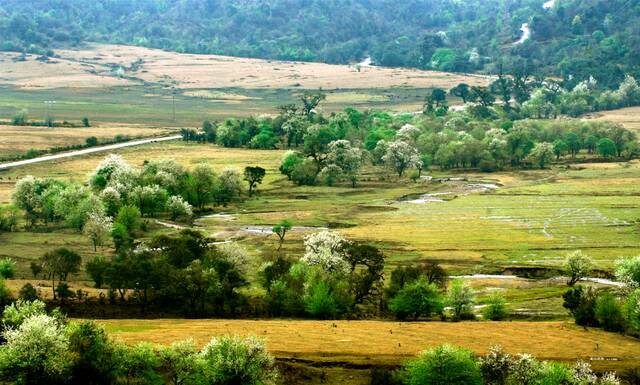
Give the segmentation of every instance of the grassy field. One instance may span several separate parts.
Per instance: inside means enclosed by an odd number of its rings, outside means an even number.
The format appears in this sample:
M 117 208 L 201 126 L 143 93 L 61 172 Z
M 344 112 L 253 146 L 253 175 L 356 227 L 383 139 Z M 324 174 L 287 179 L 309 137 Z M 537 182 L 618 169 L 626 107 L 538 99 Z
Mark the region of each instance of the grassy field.
M 382 109 L 408 112 L 419 111 L 429 90 L 435 87 L 449 88 L 461 82 L 476 85 L 485 85 L 490 81 L 487 77 L 405 69 L 366 67 L 358 69 L 353 66 L 312 63 L 284 62 L 205 55 L 187 55 L 137 47 L 109 45 L 92 45 L 80 50 L 59 50 L 60 56 L 44 63 L 31 54 L 20 62 L 16 53 L 0 53 L 0 62 L 3 67 L 3 75 L 0 79 L 0 118 L 6 119 L 22 110 L 27 110 L 31 119 L 39 120 L 49 113 L 57 120 L 80 120 L 84 115 L 95 121 L 162 126 L 197 126 L 205 119 L 218 120 L 233 116 L 249 116 L 275 112 L 278 105 L 295 102 L 304 89 L 321 90 L 329 95 L 322 108 L 328 112 L 341 110 L 347 107 Z M 43 101 L 56 101 L 55 106 L 48 111 Z M 175 102 L 175 120 L 173 115 Z
M 590 361 L 597 370 L 627 369 L 640 366 L 640 340 L 594 329 L 587 329 L 563 322 L 466 322 L 456 323 L 426 322 L 404 323 L 380 321 L 307 321 L 285 320 L 253 321 L 245 320 L 99 320 L 115 338 L 131 343 L 146 341 L 165 345 L 181 339 L 193 338 L 201 347 L 216 335 L 255 335 L 265 338 L 272 353 L 278 358 L 293 358 L 336 363 L 365 364 L 399 364 L 423 350 L 443 343 L 464 346 L 479 354 L 485 354 L 493 345 L 500 344 L 510 353 L 528 353 L 540 359 L 572 362 L 578 359 Z
M 412 264 L 424 261 L 438 261 L 453 274 L 510 273 L 517 269 L 561 269 L 565 256 L 578 248 L 595 259 L 598 270 L 610 271 L 616 258 L 639 254 L 637 219 L 640 215 L 640 208 L 637 204 L 640 193 L 640 162 L 583 164 L 569 168 L 489 174 L 446 174 L 438 171 L 433 177 L 454 176 L 465 180 L 444 182 L 398 182 L 394 176 L 373 168 L 366 170 L 357 188 L 346 186 L 294 186 L 276 170 L 283 151 L 261 151 L 174 142 L 118 150 L 126 159 L 138 167 L 147 159 L 173 158 L 188 167 L 206 161 L 219 171 L 228 166 L 240 168 L 250 165 L 259 165 L 267 169 L 267 175 L 256 196 L 238 205 L 222 208 L 195 220 L 195 227 L 219 240 L 235 240 L 253 256 L 250 274 L 252 291 L 261 290 L 254 275 L 264 259 L 271 257 L 277 244 L 275 236 L 270 236 L 270 227 L 282 219 L 291 219 L 297 228 L 288 235 L 283 250 L 293 257 L 303 253 L 303 237 L 316 229 L 329 227 L 352 239 L 377 244 L 387 255 L 387 272 L 401 264 Z M 478 292 L 480 302 L 493 290 L 502 290 L 513 312 L 526 317 L 565 319 L 568 313 L 562 308 L 563 280 L 513 280 L 505 279 L 483 280 L 471 279 Z M 0 251 L 0 256 L 9 256 L 19 262 L 19 278 L 30 278 L 28 263 L 54 247 L 65 246 L 77 250 L 88 260 L 95 254 L 85 236 L 72 230 L 48 227 L 32 231 L 0 234 L 0 242 L 7 246 Z M 29 166 L 0 173 L 0 202 L 8 202 L 16 179 L 28 174 L 83 181 L 106 154 L 94 155 Z M 435 192 L 442 201 L 419 204 L 403 202 L 402 197 Z M 150 235 L 178 231 L 165 225 L 169 220 L 163 218 L 160 223 L 149 219 Z M 491 190 L 477 190 L 477 184 L 494 184 L 496 188 Z M 97 253 L 112 253 L 112 247 L 108 246 Z M 231 216 L 210 215 L 225 212 Z
M 86 138 L 94 136 L 100 141 L 113 140 L 116 135 L 122 135 L 132 137 L 144 137 L 161 135 L 170 133 L 175 130 L 131 125 L 120 125 L 116 124 L 106 125 L 102 124 L 89 127 L 70 128 L 60 127 L 51 128 L 45 127 L 33 127 L 27 126 L 23 127 L 3 125 L 0 125 L 0 158 L 18 155 L 22 154 L 31 149 L 44 150 L 54 147 L 58 147 L 81 144 L 85 143 Z

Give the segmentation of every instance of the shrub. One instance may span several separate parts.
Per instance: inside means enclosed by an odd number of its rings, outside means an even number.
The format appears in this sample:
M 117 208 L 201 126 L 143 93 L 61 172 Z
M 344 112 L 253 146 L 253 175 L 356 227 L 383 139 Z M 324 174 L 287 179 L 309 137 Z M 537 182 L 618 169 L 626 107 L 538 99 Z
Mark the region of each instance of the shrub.
M 488 300 L 482 312 L 484 319 L 489 320 L 496 321 L 505 320 L 508 316 L 508 312 L 506 308 L 506 302 L 502 295 L 495 293 Z
M 69 346 L 73 356 L 72 365 L 72 371 L 73 377 L 72 384 L 95 385 L 107 385 L 112 384 L 117 377 L 118 373 L 117 369 L 118 365 L 115 354 L 115 347 L 108 337 L 103 327 L 99 326 L 92 322 L 88 321 L 69 324 L 67 328 L 67 334 L 69 337 Z
M 2 315 L 4 328 L 18 328 L 24 321 L 26 319 L 33 316 L 42 315 L 46 314 L 45 303 L 39 300 L 32 301 L 18 300 L 18 301 L 4 308 L 3 314 Z
M 512 359 L 510 355 L 504 352 L 500 346 L 493 346 L 487 355 L 480 359 L 480 367 L 484 380 L 487 385 L 505 385 L 512 369 Z
M 572 370 L 565 365 L 561 363 L 551 362 L 543 364 L 539 376 L 537 384 L 542 385 L 549 385 L 570 384 L 574 384 Z
M 459 385 L 481 385 L 483 382 L 479 365 L 470 351 L 460 348 L 453 347 L 449 345 L 443 345 L 427 351 L 423 352 L 416 359 L 411 361 L 406 366 L 407 378 L 406 385 L 440 385 L 444 384 Z
M 594 290 L 590 287 L 585 288 L 584 286 L 578 285 L 571 288 L 563 294 L 563 307 L 569 310 L 574 318 L 577 325 L 586 326 L 598 326 L 598 322 L 595 315 L 595 308 L 596 294 Z
M 625 326 L 625 321 L 622 310 L 621 304 L 613 294 L 607 292 L 600 295 L 597 297 L 595 305 L 595 316 L 599 323 L 606 331 L 617 332 L 623 331 Z
M 243 338 L 235 336 L 228 337 L 213 338 L 200 354 L 206 365 L 204 376 L 206 380 L 205 383 L 216 384 L 270 385 L 276 384 L 277 373 L 274 367 L 274 360 L 267 351 L 264 341 L 254 336 Z
M 13 278 L 15 275 L 16 265 L 14 261 L 9 258 L 5 258 L 1 260 L 0 261 L 0 278 L 9 279 L 9 278 Z
M 538 385 L 538 379 L 542 368 L 541 364 L 529 355 L 523 354 L 525 355 L 518 355 L 513 361 L 513 362 L 507 383 L 515 385 Z
M 401 320 L 409 318 L 417 318 L 423 316 L 429 316 L 435 313 L 441 314 L 444 308 L 442 297 L 435 284 L 429 284 L 423 277 L 409 284 L 404 286 L 393 299 L 389 302 L 389 309 L 394 313 L 395 317 Z
M 23 285 L 19 292 L 19 297 L 21 300 L 28 301 L 34 301 L 38 299 L 38 294 L 34 286 L 30 283 L 25 283 L 27 284 Z

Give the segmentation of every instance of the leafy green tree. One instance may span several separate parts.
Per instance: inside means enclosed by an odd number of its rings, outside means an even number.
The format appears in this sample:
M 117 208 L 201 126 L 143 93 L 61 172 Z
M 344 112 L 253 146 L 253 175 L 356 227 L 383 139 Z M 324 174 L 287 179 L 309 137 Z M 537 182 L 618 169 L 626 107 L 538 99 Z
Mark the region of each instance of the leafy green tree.
M 95 136 L 91 136 L 91 137 L 86 138 L 85 143 L 87 147 L 93 147 L 98 145 L 98 140 Z
M 319 173 L 329 155 L 329 144 L 336 139 L 333 132 L 328 127 L 319 125 L 313 125 L 308 128 L 304 138 L 304 155 L 313 159 L 316 169 L 316 175 Z
M 556 156 L 556 158 L 558 161 L 562 155 L 568 150 L 568 146 L 563 140 L 559 139 L 553 142 L 553 151 Z
M 219 176 L 214 195 L 214 199 L 216 203 L 226 205 L 233 202 L 239 201 L 243 193 L 242 182 L 242 178 L 239 171 L 233 168 L 225 168 Z
M 451 308 L 454 320 L 471 319 L 475 318 L 473 311 L 473 306 L 475 303 L 475 295 L 471 287 L 466 284 L 461 280 L 454 280 L 448 290 L 445 303 Z
M 284 219 L 279 223 L 272 228 L 272 232 L 278 236 L 279 241 L 278 248 L 277 250 L 280 251 L 286 235 L 288 231 L 290 231 L 292 227 L 292 224 L 290 220 Z
M 396 318 L 403 320 L 409 318 L 416 319 L 422 316 L 430 316 L 433 314 L 440 314 L 444 309 L 443 300 L 436 285 L 427 283 L 422 277 L 412 283 L 405 285 L 389 303 L 389 308 Z
M 205 369 L 205 363 L 201 356 L 197 353 L 195 342 L 192 340 L 173 342 L 170 346 L 159 348 L 158 354 L 160 358 L 160 371 L 165 374 L 168 384 L 175 385 L 197 384 Z
M 587 277 L 593 268 L 593 260 L 587 256 L 583 255 L 581 251 L 575 251 L 568 255 L 565 261 L 565 272 L 569 277 L 568 285 L 572 286 L 582 279 Z
M 59 281 L 66 281 L 69 274 L 73 274 L 79 271 L 81 263 L 81 258 L 79 254 L 66 248 L 58 248 L 44 254 L 41 258 L 41 264 L 44 270 L 49 276 L 52 281 L 53 296 L 56 300 L 56 279 Z
M 298 166 L 302 164 L 304 160 L 303 156 L 299 153 L 294 151 L 288 151 L 283 157 L 279 168 L 282 174 L 286 175 L 289 180 L 291 180 L 294 169 Z
M 110 341 L 103 327 L 89 321 L 78 322 L 70 323 L 67 327 L 66 333 L 69 339 L 69 349 L 72 355 L 71 366 L 71 374 L 72 372 L 71 384 L 104 385 L 109 385 L 115 382 L 119 374 L 118 365 L 116 361 L 116 351 L 114 343 Z
M 503 296 L 497 293 L 489 297 L 487 301 L 486 305 L 482 310 L 482 314 L 484 319 L 494 321 L 500 321 L 505 319 L 509 316 L 506 306 L 506 302 Z
M 86 263 L 85 268 L 86 271 L 93 281 L 96 288 L 101 288 L 105 280 L 109 266 L 109 262 L 103 255 L 98 255 Z
M 469 99 L 471 92 L 469 85 L 464 83 L 461 83 L 449 90 L 449 93 L 454 96 L 459 97 L 464 101 L 462 102 L 466 104 Z
M 42 314 L 27 317 L 16 329 L 7 329 L 3 334 L 6 342 L 0 350 L 0 370 L 4 380 L 20 384 L 44 385 L 63 382 L 69 378 L 72 361 L 69 351 L 69 340 L 65 333 L 61 324 L 55 318 Z
M 244 180 L 248 182 L 249 188 L 249 195 L 251 196 L 254 188 L 257 184 L 261 184 L 263 179 L 266 174 L 266 170 L 261 167 L 256 166 L 254 167 L 245 167 L 244 172 Z
M 576 154 L 577 155 L 581 148 L 581 142 L 579 137 L 576 133 L 572 132 L 570 132 L 566 134 L 565 133 L 564 140 L 567 145 L 572 157 L 575 158 Z
M 207 164 L 201 163 L 195 167 L 189 178 L 187 183 L 189 192 L 188 195 L 188 199 L 189 203 L 201 209 L 207 204 L 213 201 L 217 187 L 217 178 L 215 173 L 211 167 Z
M 543 142 L 541 143 L 537 143 L 527 157 L 527 159 L 534 163 L 542 169 L 553 159 L 554 153 L 554 147 L 551 143 Z
M 469 385 L 482 385 L 483 381 L 479 363 L 475 359 L 472 352 L 464 349 L 455 347 L 448 345 L 442 345 L 427 351 L 423 352 L 415 359 L 410 361 L 405 367 L 407 374 L 406 384 L 411 385 L 441 385 L 446 384 Z
M 599 323 L 606 331 L 619 332 L 623 331 L 625 328 L 625 320 L 622 306 L 618 299 L 611 293 L 606 292 L 597 296 L 595 307 L 595 316 Z
M 611 139 L 607 138 L 603 138 L 598 141 L 597 146 L 597 150 L 598 152 L 603 158 L 608 159 L 616 155 L 616 148 L 615 144 Z

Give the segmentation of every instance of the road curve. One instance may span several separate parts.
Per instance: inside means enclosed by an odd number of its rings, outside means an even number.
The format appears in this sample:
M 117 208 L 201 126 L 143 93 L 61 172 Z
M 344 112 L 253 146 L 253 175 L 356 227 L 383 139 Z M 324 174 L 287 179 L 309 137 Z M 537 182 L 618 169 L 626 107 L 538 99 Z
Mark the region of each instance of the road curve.
M 43 156 L 30 159 L 4 163 L 0 163 L 0 170 L 12 168 L 42 162 L 73 157 L 100 152 L 123 148 L 158 142 L 162 142 L 181 139 L 181 135 L 173 135 L 173 136 L 149 138 L 102 146 L 98 146 L 84 149 L 56 154 Z

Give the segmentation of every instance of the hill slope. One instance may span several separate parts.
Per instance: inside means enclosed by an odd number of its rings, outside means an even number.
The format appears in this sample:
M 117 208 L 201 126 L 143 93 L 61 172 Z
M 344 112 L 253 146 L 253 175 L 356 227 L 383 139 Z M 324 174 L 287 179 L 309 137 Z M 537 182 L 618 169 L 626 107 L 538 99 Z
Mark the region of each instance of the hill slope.
M 624 72 L 637 72 L 640 61 L 640 4 L 630 0 L 557 0 L 551 9 L 543 8 L 544 0 L 411 0 L 400 2 L 393 0 L 131 0 L 5 0 L 0 5 L 0 49 L 43 53 L 52 48 L 88 41 L 123 43 L 191 53 L 210 53 L 246 57 L 343 63 L 358 61 L 369 55 L 379 65 L 430 68 L 448 71 L 496 71 L 498 61 L 510 67 L 527 65 L 545 73 L 586 78 L 592 75 L 608 85 L 620 82 Z M 530 23 L 532 36 L 522 44 L 514 44 L 522 35 L 520 29 L 523 23 Z

